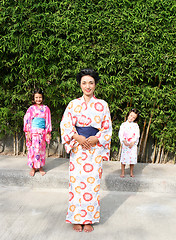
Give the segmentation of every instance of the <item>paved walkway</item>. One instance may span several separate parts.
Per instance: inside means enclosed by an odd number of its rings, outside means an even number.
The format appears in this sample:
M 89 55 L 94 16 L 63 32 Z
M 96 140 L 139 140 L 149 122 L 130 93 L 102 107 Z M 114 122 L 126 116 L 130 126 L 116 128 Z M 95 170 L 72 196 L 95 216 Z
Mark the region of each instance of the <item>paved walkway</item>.
M 107 191 L 114 191 L 147 192 L 170 193 L 176 193 L 176 165 L 168 164 L 164 165 L 158 164 L 142 164 L 142 163 L 135 165 L 134 170 L 135 178 L 131 178 L 129 175 L 129 166 L 127 166 L 125 179 L 120 178 L 120 162 L 110 161 L 112 162 L 103 162 L 103 177 L 101 183 L 101 189 Z M 69 159 L 53 158 L 47 158 L 45 169 L 47 173 L 43 178 L 38 171 L 34 177 L 29 176 L 30 169 L 27 165 L 27 157 L 22 157 L 6 156 L 0 155 L 0 184 L 7 186 L 16 186 L 36 188 L 68 188 L 68 184 L 69 174 L 68 170 L 69 168 Z
M 176 235 L 176 193 L 175 189 L 176 175 L 176 165 L 165 165 L 137 164 L 135 167 L 135 179 L 129 178 L 129 168 L 125 179 L 120 179 L 120 164 L 117 162 L 104 162 L 104 173 L 102 181 L 101 196 L 101 219 L 100 223 L 95 225 L 93 233 L 77 233 L 72 230 L 71 224 L 65 224 L 65 216 L 67 211 L 68 197 L 68 159 L 48 158 L 46 166 L 47 174 L 42 178 L 38 172 L 33 179 L 29 174 L 29 170 L 26 165 L 27 157 L 20 157 L 6 156 L 0 155 L 0 239 L 3 240 L 36 240 L 61 240 L 65 239 L 74 240 L 80 239 L 81 240 L 102 240 L 106 239 L 115 240 L 152 240 L 156 239 L 165 240 L 174 240 Z

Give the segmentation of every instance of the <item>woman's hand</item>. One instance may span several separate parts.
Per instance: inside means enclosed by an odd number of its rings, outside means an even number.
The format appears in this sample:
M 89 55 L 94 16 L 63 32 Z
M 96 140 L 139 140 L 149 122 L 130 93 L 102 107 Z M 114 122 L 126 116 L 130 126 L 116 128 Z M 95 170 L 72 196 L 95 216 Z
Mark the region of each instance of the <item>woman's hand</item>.
M 78 143 L 82 146 L 83 150 L 90 150 L 91 149 L 91 145 L 90 144 L 87 140 L 86 137 L 82 136 L 83 135 L 74 134 L 73 137 Z
M 92 147 L 96 145 L 99 141 L 97 137 L 95 136 L 91 136 L 85 140 L 87 140 L 87 141 Z

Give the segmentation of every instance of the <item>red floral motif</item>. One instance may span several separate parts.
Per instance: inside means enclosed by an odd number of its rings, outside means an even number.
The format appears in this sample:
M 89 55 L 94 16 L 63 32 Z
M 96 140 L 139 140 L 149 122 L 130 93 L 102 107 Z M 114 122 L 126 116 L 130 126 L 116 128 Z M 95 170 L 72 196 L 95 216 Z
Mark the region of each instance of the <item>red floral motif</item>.
M 64 135 L 64 140 L 65 142 L 69 142 L 70 140 L 70 138 L 67 134 L 65 137 Z
M 86 123 L 87 126 L 90 125 L 90 124 L 92 121 L 88 116 Z
M 85 172 L 89 172 L 93 171 L 93 165 L 87 163 L 87 164 L 84 165 L 83 168 Z
M 82 125 L 86 123 L 86 116 L 84 115 L 82 115 L 79 120 L 79 122 L 78 120 L 79 124 L 83 124 Z
M 108 161 L 108 157 L 104 156 L 102 157 L 104 161 Z
M 106 120 L 102 122 L 102 129 L 103 127 L 106 131 L 109 127 L 109 120 Z
M 97 145 L 98 147 L 102 147 L 102 144 L 98 143 Z
M 83 199 L 86 201 L 91 201 L 93 198 L 92 194 L 88 193 L 84 193 L 83 195 Z
M 71 221 L 67 220 L 66 219 L 66 223 L 71 223 Z
M 73 171 L 75 168 L 74 164 L 71 162 L 70 163 L 70 171 Z
M 81 210 L 81 217 L 85 217 L 87 214 L 88 213 L 84 210 Z
M 92 224 L 92 221 L 88 220 L 87 220 L 82 223 L 84 224 Z
M 104 110 L 104 106 L 99 102 L 98 102 L 94 104 L 96 110 L 100 112 L 102 112 Z
M 71 192 L 69 192 L 69 201 L 70 201 L 74 198 L 74 194 Z
M 81 105 L 82 105 L 82 109 L 85 110 L 87 109 L 87 105 L 84 101 Z
M 110 148 L 110 144 L 108 142 L 106 145 L 105 143 L 105 148 L 109 148 L 108 149 Z
M 77 121 L 77 117 L 75 116 L 73 116 L 72 121 L 73 125 L 75 125 Z
M 98 138 L 102 137 L 101 136 L 101 132 L 100 132 L 95 136 Z
M 85 152 L 82 152 L 82 160 L 86 160 L 88 156 Z
M 84 182 L 80 182 L 80 187 L 82 190 L 86 188 L 86 184 Z

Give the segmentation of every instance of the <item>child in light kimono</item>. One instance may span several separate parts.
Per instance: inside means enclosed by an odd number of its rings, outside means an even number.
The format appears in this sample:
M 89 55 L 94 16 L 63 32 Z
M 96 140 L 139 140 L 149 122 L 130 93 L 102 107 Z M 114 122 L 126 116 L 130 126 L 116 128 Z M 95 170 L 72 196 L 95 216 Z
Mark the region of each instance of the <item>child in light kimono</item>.
M 134 163 L 135 165 L 137 162 L 137 145 L 139 140 L 140 134 L 140 132 L 139 127 L 137 123 L 139 119 L 139 113 L 137 109 L 133 109 L 127 113 L 127 121 L 121 124 L 119 132 L 119 136 L 120 142 L 122 146 L 121 159 L 120 157 L 121 167 L 121 173 L 120 177 L 124 178 L 125 174 L 125 165 L 128 164 L 130 165 L 130 177 L 134 177 L 133 171 L 134 167 Z
M 29 107 L 24 117 L 24 130 L 26 138 L 26 143 L 28 151 L 28 166 L 31 168 L 30 175 L 34 177 L 36 170 L 37 172 L 37 168 L 43 177 L 46 173 L 43 169 L 44 164 L 45 166 L 46 145 L 46 141 L 48 144 L 50 143 L 52 127 L 51 124 L 51 118 L 50 109 L 45 105 L 43 105 L 44 95 L 43 91 L 40 89 L 35 89 L 33 96 L 33 105 Z

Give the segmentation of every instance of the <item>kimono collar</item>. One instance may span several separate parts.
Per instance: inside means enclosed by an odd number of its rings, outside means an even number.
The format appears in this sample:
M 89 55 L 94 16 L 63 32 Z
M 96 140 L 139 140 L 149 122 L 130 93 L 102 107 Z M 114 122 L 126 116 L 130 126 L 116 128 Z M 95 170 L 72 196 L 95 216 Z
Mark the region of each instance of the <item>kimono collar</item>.
M 133 124 L 135 122 L 129 122 L 127 119 L 126 123 L 129 124 Z
M 90 100 L 86 105 L 88 105 L 95 101 L 96 97 L 95 98 L 94 94 Z M 84 101 L 86 103 L 83 95 L 81 98 L 81 102 L 83 103 Z

